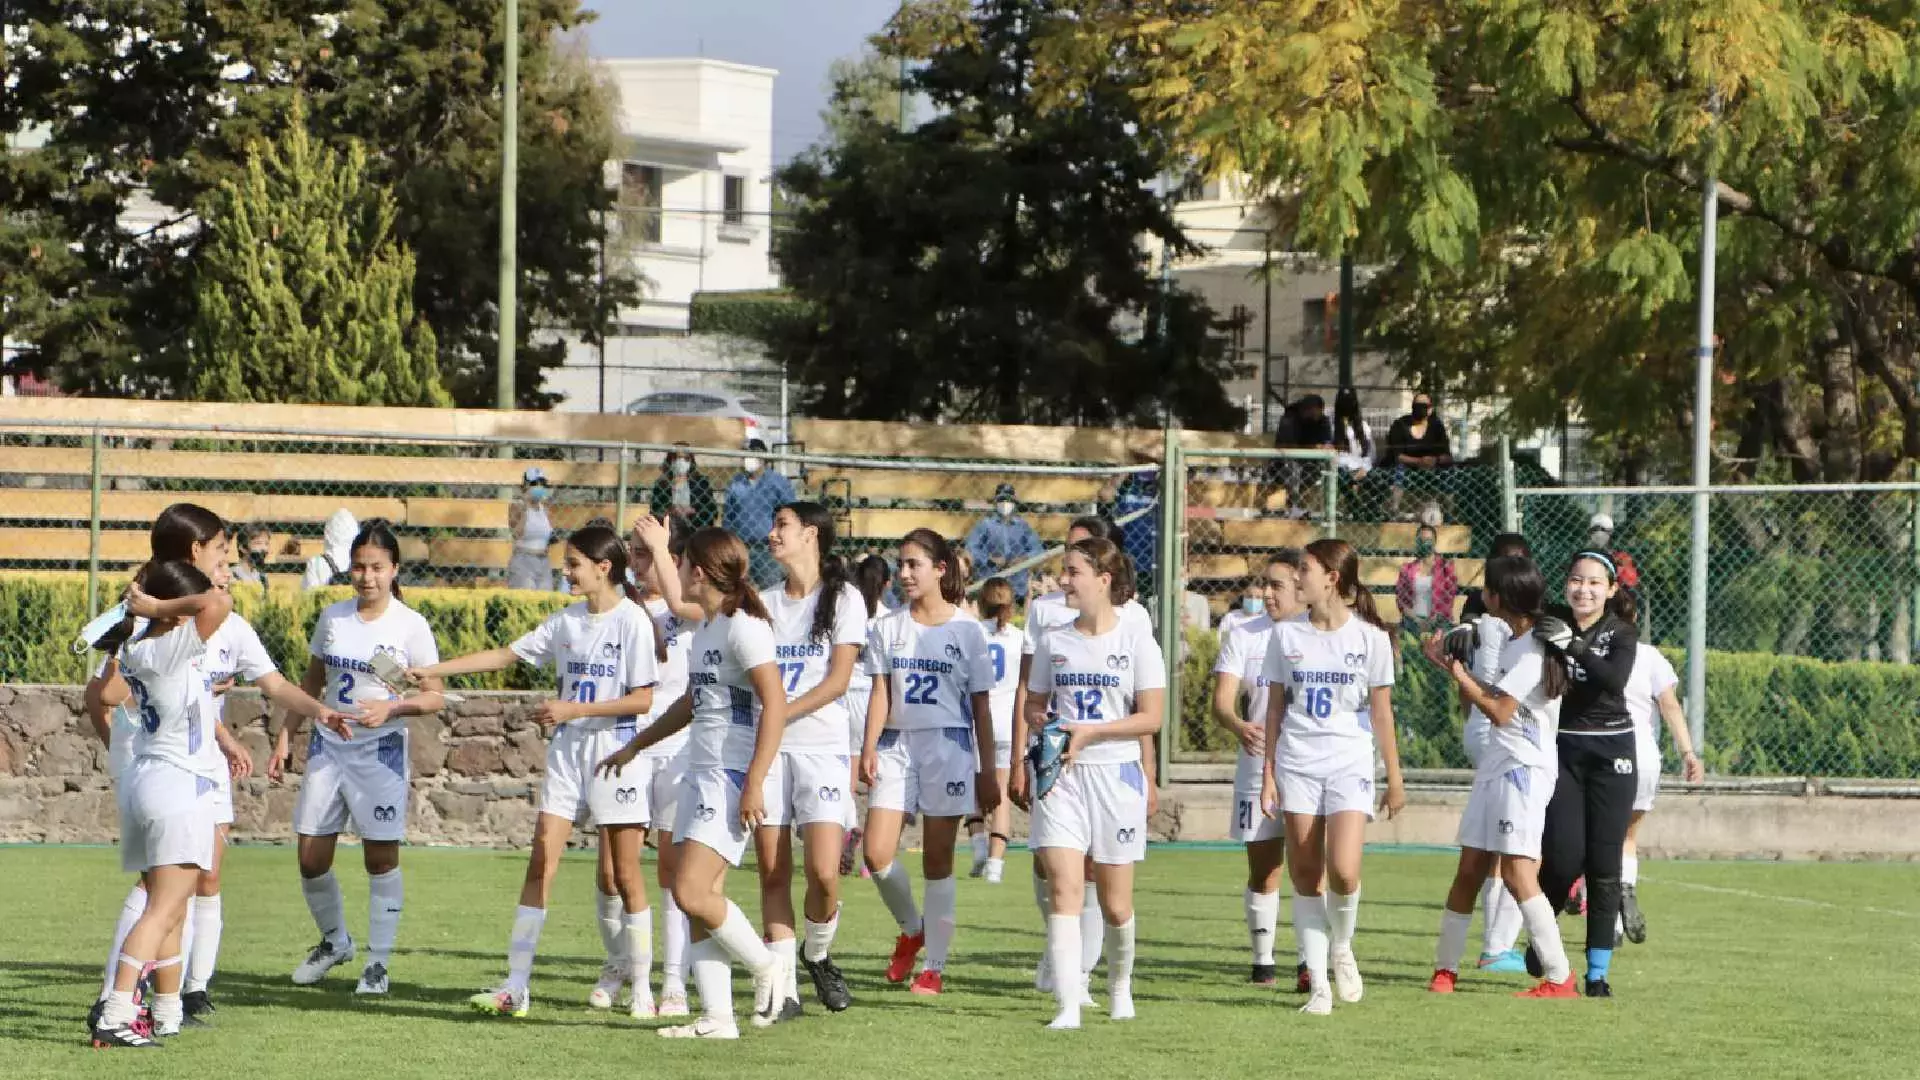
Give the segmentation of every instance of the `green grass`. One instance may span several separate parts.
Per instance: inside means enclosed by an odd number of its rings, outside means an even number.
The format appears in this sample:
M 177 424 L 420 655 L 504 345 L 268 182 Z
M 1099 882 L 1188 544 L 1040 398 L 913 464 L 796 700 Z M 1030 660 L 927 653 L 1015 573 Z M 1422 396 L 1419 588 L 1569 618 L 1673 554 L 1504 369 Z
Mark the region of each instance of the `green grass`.
M 1920 983 L 1920 869 L 1904 865 L 1648 863 L 1640 893 L 1652 927 L 1648 946 L 1623 946 L 1614 963 L 1614 1001 L 1518 1002 L 1508 996 L 1525 978 L 1468 976 L 1453 999 L 1424 993 L 1451 855 L 1369 852 L 1357 952 L 1368 981 L 1367 1001 L 1320 1020 L 1295 1014 L 1296 996 L 1247 986 L 1240 856 L 1233 850 L 1156 850 L 1141 870 L 1137 1022 L 1112 1025 L 1097 1008 L 1077 1035 L 1043 1031 L 1052 1003 L 1029 986 L 1042 938 L 1021 858 L 1012 859 L 1005 886 L 962 880 L 959 931 L 943 998 L 916 1000 L 878 977 L 894 931 L 869 882 L 848 880 L 838 955 L 858 999 L 852 1012 L 830 1017 L 813 1004 L 805 1020 L 723 1044 L 663 1042 L 638 1023 L 591 1012 L 583 1005 L 601 956 L 591 912 L 591 862 L 571 856 L 563 866 L 535 974 L 533 1015 L 517 1022 L 470 1016 L 463 999 L 502 975 L 504 942 L 525 857 L 512 853 L 409 849 L 405 858 L 408 897 L 389 1000 L 355 1002 L 344 970 L 317 988 L 294 988 L 285 977 L 314 939 L 287 848 L 234 849 L 225 888 L 226 935 L 215 990 L 218 1029 L 177 1038 L 141 1071 L 171 1076 L 450 1077 L 660 1077 L 951 1076 L 1235 1077 L 1310 1073 L 1396 1077 L 1613 1076 L 1908 1077 L 1920 1050 L 1912 1009 Z M 131 1063 L 84 1047 L 81 1018 L 96 989 L 104 950 L 127 880 L 107 848 L 0 848 L 0 1077 L 124 1076 Z M 364 927 L 365 888 L 351 848 L 342 850 L 350 925 Z M 731 877 L 735 897 L 754 894 L 749 875 Z

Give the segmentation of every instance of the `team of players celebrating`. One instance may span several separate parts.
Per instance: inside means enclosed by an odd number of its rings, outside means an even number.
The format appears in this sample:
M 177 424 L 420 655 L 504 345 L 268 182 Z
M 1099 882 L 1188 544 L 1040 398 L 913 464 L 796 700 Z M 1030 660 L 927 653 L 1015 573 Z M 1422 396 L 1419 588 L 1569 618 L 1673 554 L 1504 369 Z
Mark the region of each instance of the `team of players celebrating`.
M 984 585 L 979 619 L 967 611 L 960 558 L 940 534 L 920 528 L 903 538 L 892 582 L 901 605 L 884 609 L 885 564 L 848 569 L 835 555 L 833 517 L 817 503 L 781 507 L 767 542 L 786 579 L 757 592 L 741 537 L 642 518 L 629 541 L 598 525 L 569 536 L 562 566 L 575 602 L 503 647 L 442 661 L 428 622 L 401 600 L 398 539 L 378 521 L 355 536 L 345 572 L 354 594 L 319 614 L 300 685 L 284 680 L 226 594 L 229 531 L 214 513 L 183 503 L 163 512 L 121 614 L 89 636 L 108 657 L 87 689 L 88 710 L 111 750 L 122 819 L 122 868 L 135 873 L 89 1026 L 95 1046 L 147 1048 L 205 1018 L 221 929 L 219 874 L 235 779 L 251 772 L 250 758 L 219 723 L 222 695 L 242 677 L 285 713 L 268 775 L 284 773 L 302 720 L 313 720 L 294 820 L 302 892 L 321 938 L 291 975 L 304 986 L 359 958 L 331 863 L 340 832 L 361 837 L 370 911 L 356 995 L 383 996 L 404 900 L 400 853 L 410 799 L 407 717 L 443 708 L 447 678 L 526 664 L 554 671 L 558 694 L 535 717 L 551 734 L 527 871 L 511 923 L 503 982 L 471 999 L 478 1011 L 523 1018 L 558 857 L 583 814 L 599 832 L 598 919 L 607 958 L 588 1004 L 680 1020 L 658 1030 L 667 1038 L 738 1038 L 731 974 L 741 966 L 754 984 L 753 1027 L 800 1016 L 802 968 L 828 1011 L 848 1009 L 853 997 L 833 956 L 845 864 L 857 849 L 899 933 L 885 978 L 919 995 L 940 995 L 956 928 L 955 854 L 962 822 L 976 824 L 974 873 L 999 881 L 1009 801 L 1031 811 L 1034 894 L 1046 931 L 1035 984 L 1057 998 L 1052 1029 L 1077 1029 L 1103 955 L 1111 1019 L 1133 1017 L 1133 865 L 1143 860 L 1156 787 L 1151 743 L 1164 713 L 1167 663 L 1135 594 L 1134 569 L 1099 518 L 1076 520 L 1067 537 L 1058 593 L 1032 599 L 1021 631 L 1005 580 Z M 1658 706 L 1684 748 L 1670 667 L 1638 641 L 1607 555 L 1582 552 L 1568 572 L 1565 607 L 1545 608 L 1546 581 L 1518 537 L 1501 537 L 1487 566 L 1482 615 L 1423 643 L 1424 655 L 1458 684 L 1476 776 L 1460 829 L 1461 859 L 1443 916 L 1431 990 L 1455 988 L 1475 900 L 1487 907 L 1481 968 L 1539 975 L 1529 997 L 1579 996 L 1554 915 L 1583 876 L 1588 900 L 1586 994 L 1604 997 L 1616 927 L 1644 936 L 1623 842 L 1650 802 L 1659 761 L 1650 718 Z M 1354 949 L 1366 822 L 1405 805 L 1390 698 L 1397 658 L 1347 542 L 1329 538 L 1270 558 L 1262 583 L 1265 613 L 1223 633 L 1213 711 L 1241 743 L 1232 828 L 1248 854 L 1246 905 L 1255 983 L 1274 983 L 1280 871 L 1290 870 L 1303 1013 L 1322 1014 L 1365 993 Z M 760 927 L 726 893 L 728 874 L 752 847 L 759 874 Z M 640 862 L 651 831 L 662 903 L 662 979 L 655 995 L 653 913 Z M 918 818 L 923 856 L 921 898 L 897 856 L 904 827 Z M 792 903 L 797 834 L 805 897 Z M 1531 939 L 1524 960 L 1513 951 L 1521 924 Z

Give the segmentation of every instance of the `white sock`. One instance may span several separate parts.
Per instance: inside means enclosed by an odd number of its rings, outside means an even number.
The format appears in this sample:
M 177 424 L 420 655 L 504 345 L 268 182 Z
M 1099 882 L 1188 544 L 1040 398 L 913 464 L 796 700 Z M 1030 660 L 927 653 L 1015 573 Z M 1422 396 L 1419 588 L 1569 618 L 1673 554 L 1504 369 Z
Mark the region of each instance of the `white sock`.
M 952 876 L 944 879 L 926 881 L 925 893 L 926 970 L 942 972 L 956 931 L 957 919 L 957 882 Z
M 103 1029 L 111 1030 L 129 1025 L 137 1018 L 138 1012 L 133 1000 L 133 991 L 110 990 L 103 999 L 105 1006 L 102 1013 L 100 1025 Z
M 1050 964 L 1056 973 L 1074 972 L 1081 952 L 1081 923 L 1078 915 L 1048 915 L 1046 922 L 1046 948 Z M 1054 992 L 1062 1012 L 1077 1011 L 1080 1006 L 1082 989 L 1079 981 L 1069 975 L 1056 975 Z
M 1292 903 L 1295 929 L 1300 941 L 1301 952 L 1315 986 L 1325 986 L 1330 947 L 1327 905 L 1324 896 L 1304 896 L 1296 895 Z
M 388 963 L 397 937 L 397 930 L 404 904 L 403 870 L 396 868 L 385 873 L 369 877 L 370 896 L 368 946 L 369 962 Z
M 597 923 L 608 963 L 623 963 L 623 951 L 621 937 L 624 927 L 624 902 L 618 894 L 610 895 L 597 892 Z
M 1478 900 L 1483 922 L 1483 955 L 1493 955 L 1495 952 L 1497 916 L 1504 886 L 1498 876 L 1490 875 L 1481 887 Z
M 725 951 L 714 938 L 710 938 L 690 944 L 687 955 L 693 982 L 699 996 L 703 1018 L 729 1024 L 735 1023 L 730 964 Z
M 971 842 L 973 860 L 976 865 L 983 864 L 988 860 L 990 848 L 990 837 L 985 831 L 972 835 Z
M 1458 973 L 1472 920 L 1472 915 L 1443 910 L 1440 934 L 1435 956 L 1435 969 Z
M 112 991 L 119 966 L 122 947 L 128 934 L 146 909 L 147 895 L 145 889 L 135 885 L 123 900 L 123 907 L 118 919 L 110 953 L 107 959 L 100 999 L 104 1000 Z
M 1558 924 L 1548 899 L 1542 893 L 1520 904 L 1519 908 L 1534 951 L 1541 962 L 1544 977 L 1551 982 L 1561 983 L 1571 976 L 1570 966 L 1563 944 Z
M 1361 891 L 1357 888 L 1351 895 L 1332 892 L 1326 893 L 1327 918 L 1331 934 L 1331 951 L 1338 953 L 1350 952 L 1357 924 L 1357 917 Z
M 545 909 L 517 906 L 512 928 L 508 956 L 508 976 L 507 985 L 509 989 L 524 991 L 528 988 L 533 961 L 546 916 Z
M 343 901 L 339 884 L 333 872 L 329 871 L 317 877 L 302 879 L 302 891 L 313 920 L 325 939 L 337 949 L 344 949 L 350 939 L 344 927 Z
M 835 913 L 826 923 L 817 923 L 807 918 L 804 923 L 805 945 L 805 955 L 808 960 L 817 963 L 829 955 L 832 944 L 837 933 L 839 915 L 837 909 Z
M 665 949 L 663 960 L 663 993 L 685 993 L 689 959 L 690 927 L 687 916 L 679 907 L 671 891 L 666 889 L 665 912 L 663 918 Z
M 1106 925 L 1103 935 L 1108 966 L 1107 981 L 1110 990 L 1130 988 L 1136 949 L 1136 918 L 1130 917 L 1125 923 L 1118 926 Z
M 989 856 L 986 865 L 985 876 L 993 882 L 999 882 L 1004 872 L 1004 859 Z
M 1488 935 L 1485 945 L 1487 951 L 1494 954 L 1503 953 L 1514 949 L 1523 926 L 1523 918 L 1519 904 L 1507 888 L 1501 883 L 1490 916 L 1483 916 L 1489 919 Z
M 221 940 L 223 925 L 221 896 L 194 897 L 189 920 L 193 930 L 191 946 L 182 946 L 187 955 L 187 965 L 183 989 L 187 992 L 205 992 L 214 972 Z
M 622 914 L 626 965 L 636 999 L 644 999 L 650 996 L 650 978 L 653 955 L 653 937 L 650 908 L 639 912 Z
M 180 993 L 164 994 L 155 992 L 150 1005 L 155 1028 L 159 1030 L 177 1030 L 183 1022 L 183 1005 Z
M 1080 971 L 1084 974 L 1089 974 L 1098 966 L 1104 941 L 1104 923 L 1099 903 L 1097 888 L 1091 880 L 1083 886 L 1083 906 L 1081 914 L 1081 932 Z
M 1621 882 L 1623 886 L 1633 886 L 1637 884 L 1639 861 L 1637 852 L 1622 855 L 1621 876 Z
M 886 906 L 895 919 L 902 933 L 912 936 L 921 934 L 923 930 L 923 921 L 915 905 L 911 880 L 906 871 L 896 861 L 881 869 L 873 871 L 871 876 Z
M 742 911 L 731 901 L 727 901 L 727 915 L 721 925 L 712 930 L 711 937 L 732 959 L 751 971 L 760 971 L 773 961 L 774 956 Z
M 1247 926 L 1249 931 L 1253 956 L 1253 964 L 1261 966 L 1272 966 L 1275 962 L 1274 942 L 1279 911 L 1279 892 L 1259 893 L 1250 889 L 1245 891 L 1243 899 Z
M 788 974 L 785 985 L 782 990 L 784 996 L 782 1000 L 798 1000 L 796 961 L 798 941 L 794 938 L 782 938 L 766 942 L 769 952 L 783 963 Z

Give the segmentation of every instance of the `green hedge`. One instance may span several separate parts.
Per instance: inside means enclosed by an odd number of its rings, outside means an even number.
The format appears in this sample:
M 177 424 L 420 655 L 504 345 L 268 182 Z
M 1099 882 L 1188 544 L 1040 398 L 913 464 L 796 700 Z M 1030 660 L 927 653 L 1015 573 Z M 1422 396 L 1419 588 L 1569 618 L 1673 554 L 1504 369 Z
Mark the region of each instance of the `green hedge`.
M 0 579 L 0 683 L 78 684 L 87 681 L 89 656 L 72 654 L 70 644 L 87 619 L 85 582 L 23 578 Z M 444 659 L 509 643 L 569 601 L 561 594 L 499 590 L 406 588 L 405 603 L 421 613 L 433 628 Z M 307 666 L 307 634 L 323 606 L 352 595 L 344 586 L 298 593 L 237 584 L 233 588 L 236 608 L 253 626 L 285 675 L 298 681 Z M 523 664 L 501 673 L 457 679 L 455 685 L 468 689 L 544 689 L 551 681 Z M 102 596 L 117 596 L 125 581 L 102 581 Z
M 1882 663 L 1837 663 L 1792 656 L 1709 652 L 1706 737 L 1702 756 L 1710 773 L 1722 776 L 1822 776 L 1913 780 L 1920 772 L 1920 667 Z M 1449 681 L 1418 655 L 1409 639 L 1404 639 L 1394 699 L 1403 766 L 1411 768 L 1467 768 L 1459 737 L 1462 719 Z M 1212 633 L 1192 632 L 1183 672 L 1181 750 L 1229 756 L 1233 741 L 1210 718 L 1211 670 L 1218 646 Z M 1667 650 L 1677 670 L 1684 670 L 1684 656 L 1677 650 Z

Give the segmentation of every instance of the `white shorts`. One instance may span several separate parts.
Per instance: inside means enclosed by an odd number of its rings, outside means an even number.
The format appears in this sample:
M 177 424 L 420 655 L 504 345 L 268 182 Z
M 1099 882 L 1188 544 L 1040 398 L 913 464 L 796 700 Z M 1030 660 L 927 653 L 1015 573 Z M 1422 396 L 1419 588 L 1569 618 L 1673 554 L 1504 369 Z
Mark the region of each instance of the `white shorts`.
M 223 774 L 216 781 L 214 790 L 208 793 L 214 824 L 218 826 L 231 826 L 235 820 L 233 794 L 233 784 L 230 774 Z
M 312 734 L 305 774 L 295 805 L 293 825 L 297 835 L 336 836 L 350 825 L 363 840 L 394 843 L 405 838 L 409 806 L 409 757 L 407 728 L 397 724 L 393 730 L 377 734 L 366 734 L 345 743 Z
M 857 760 L 864 752 L 866 728 L 871 698 L 869 691 L 850 691 L 841 698 L 849 713 L 849 743 L 850 755 Z
M 1546 812 L 1556 784 L 1556 769 L 1517 766 L 1493 777 L 1476 777 L 1457 835 L 1459 846 L 1535 860 L 1540 858 Z
M 1230 824 L 1230 839 L 1243 844 L 1276 840 L 1284 837 L 1284 822 L 1277 816 L 1268 818 L 1260 801 L 1263 777 L 1263 761 L 1241 751 L 1238 756 L 1234 786 L 1233 818 Z
M 869 793 L 869 809 L 890 810 L 932 818 L 969 816 L 977 811 L 974 787 L 977 765 L 972 728 L 959 727 L 902 731 L 891 729 L 882 732 L 879 740 L 877 778 Z
M 131 763 L 121 778 L 117 796 L 121 821 L 121 854 L 123 871 L 140 872 L 160 866 L 192 865 L 205 869 L 213 868 L 215 840 L 214 805 L 209 797 L 216 786 L 215 781 L 156 758 L 141 758 Z
M 1373 764 L 1371 760 L 1320 776 L 1310 776 L 1291 771 L 1281 771 L 1278 777 L 1283 813 L 1325 817 L 1344 812 L 1363 812 L 1371 822 L 1375 807 L 1375 780 Z
M 507 568 L 508 588 L 519 590 L 550 591 L 553 586 L 553 576 L 550 562 L 546 552 L 533 553 L 516 551 L 510 558 Z
M 649 825 L 652 829 L 671 832 L 676 823 L 682 787 L 686 776 L 689 754 L 684 746 L 671 755 L 651 755 L 643 752 L 630 768 L 643 766 L 648 780 L 646 795 L 650 814 Z
M 623 826 L 644 826 L 654 819 L 650 805 L 651 775 L 638 758 L 615 778 L 597 775 L 597 765 L 626 744 L 632 736 L 611 727 L 589 728 L 570 723 L 561 725 L 552 736 L 546 759 L 538 811 L 578 823 L 589 817 L 596 827 Z
M 740 866 L 748 844 L 748 832 L 740 820 L 740 798 L 745 779 L 744 771 L 713 769 L 688 770 L 682 783 L 678 811 L 673 830 L 674 839 L 680 843 L 697 842 L 717 852 L 733 866 Z
M 1463 748 L 1469 762 L 1477 768 L 1480 758 L 1491 740 L 1491 723 L 1483 720 L 1469 720 L 1463 730 Z
M 851 759 L 845 755 L 811 752 L 783 752 L 778 755 L 763 787 L 766 818 L 763 826 L 780 828 L 825 823 L 846 827 L 851 799 Z
M 1147 802 L 1143 769 L 1139 763 L 1104 765 L 1070 765 L 1046 797 L 1035 801 L 1031 824 L 1030 849 L 1055 848 L 1086 852 L 1095 863 L 1110 865 L 1136 863 L 1145 859 L 1147 840 Z
M 1658 788 L 1663 762 L 1658 742 L 1651 732 L 1636 730 L 1636 792 L 1632 809 L 1640 813 L 1652 810 Z

